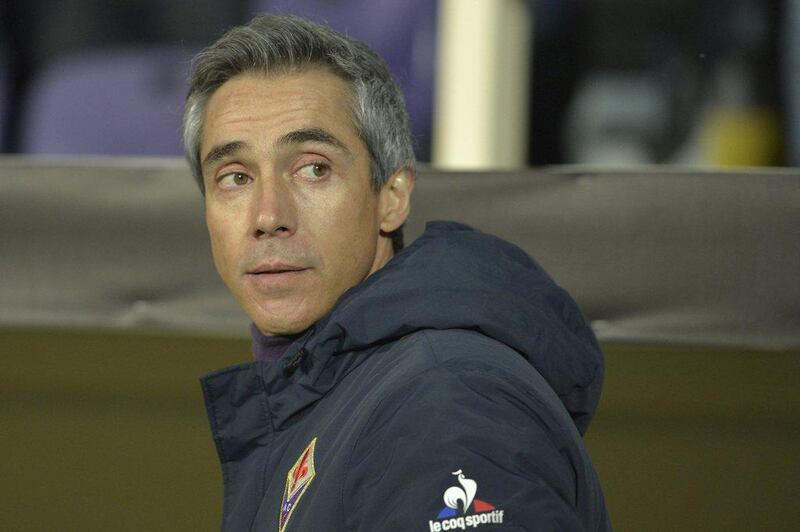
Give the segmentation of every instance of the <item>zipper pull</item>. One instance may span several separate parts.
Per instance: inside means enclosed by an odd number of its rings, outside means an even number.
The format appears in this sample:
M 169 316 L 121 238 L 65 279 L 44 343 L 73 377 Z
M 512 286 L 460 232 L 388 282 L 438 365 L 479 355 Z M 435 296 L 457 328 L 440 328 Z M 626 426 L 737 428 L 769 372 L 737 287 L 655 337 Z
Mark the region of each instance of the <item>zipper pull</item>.
M 290 377 L 298 368 L 302 366 L 306 369 L 311 368 L 309 353 L 305 347 L 306 344 L 314 333 L 314 327 L 312 326 L 305 335 L 301 348 L 292 355 L 286 362 L 283 369 L 283 373 L 285 377 Z

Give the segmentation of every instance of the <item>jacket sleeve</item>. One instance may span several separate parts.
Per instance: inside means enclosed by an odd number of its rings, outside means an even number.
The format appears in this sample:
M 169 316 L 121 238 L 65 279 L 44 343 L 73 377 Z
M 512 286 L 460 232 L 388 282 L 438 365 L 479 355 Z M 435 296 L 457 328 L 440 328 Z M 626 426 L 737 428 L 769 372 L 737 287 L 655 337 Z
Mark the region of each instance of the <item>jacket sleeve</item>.
M 434 355 L 438 362 L 408 378 L 383 397 L 359 437 L 351 455 L 347 477 L 343 485 L 343 503 L 349 531 L 465 530 L 492 531 L 576 531 L 604 529 L 608 521 L 589 514 L 598 513 L 593 494 L 583 486 L 597 481 L 577 431 L 557 398 L 536 371 L 515 352 L 493 341 L 480 343 L 481 351 L 491 344 L 496 352 L 454 357 Z

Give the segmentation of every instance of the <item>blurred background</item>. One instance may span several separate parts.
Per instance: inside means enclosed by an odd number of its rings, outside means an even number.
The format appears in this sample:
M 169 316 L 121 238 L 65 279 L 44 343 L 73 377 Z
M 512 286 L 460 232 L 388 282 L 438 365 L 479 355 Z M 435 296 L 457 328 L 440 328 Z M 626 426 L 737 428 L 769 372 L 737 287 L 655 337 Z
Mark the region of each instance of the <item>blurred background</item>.
M 478 168 L 584 163 L 623 165 L 648 163 L 715 166 L 757 166 L 796 165 L 800 159 L 798 86 L 800 78 L 800 8 L 795 0 L 320 0 L 29 0 L 3 2 L 0 8 L 0 151 L 5 153 L 50 154 L 181 155 L 178 131 L 189 58 L 228 28 L 264 11 L 292 13 L 323 21 L 368 43 L 386 59 L 404 90 L 411 115 L 419 160 L 445 167 Z
M 229 28 L 267 10 L 320 20 L 365 41 L 386 59 L 406 95 L 421 167 L 407 239 L 412 241 L 429 218 L 455 218 L 513 241 L 535 256 L 584 309 L 603 345 L 607 367 L 603 401 L 585 440 L 602 480 L 613 524 L 618 531 L 794 530 L 800 517 L 800 459 L 800 188 L 800 0 L 5 0 L 0 3 L 0 421 L 0 531 L 99 530 L 217 530 L 221 512 L 221 477 L 197 379 L 202 373 L 250 360 L 247 320 L 215 275 L 202 217 L 202 201 L 181 158 L 180 123 L 190 58 Z

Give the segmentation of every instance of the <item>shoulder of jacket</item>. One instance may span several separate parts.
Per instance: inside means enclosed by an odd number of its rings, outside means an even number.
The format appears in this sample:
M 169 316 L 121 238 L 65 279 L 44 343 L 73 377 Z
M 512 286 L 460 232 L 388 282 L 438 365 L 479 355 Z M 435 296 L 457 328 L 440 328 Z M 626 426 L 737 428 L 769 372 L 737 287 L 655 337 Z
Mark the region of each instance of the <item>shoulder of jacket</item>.
M 394 383 L 394 387 L 406 387 L 415 383 L 421 384 L 430 379 L 438 380 L 448 375 L 456 376 L 474 373 L 490 379 L 498 378 L 506 382 L 507 378 L 527 380 L 525 375 L 536 371 L 522 355 L 510 347 L 479 332 L 463 329 L 434 330 L 429 329 L 413 332 L 391 344 L 389 356 L 384 359 L 387 366 L 386 376 Z
M 425 330 L 418 333 L 431 361 L 432 365 L 449 372 L 479 368 L 487 369 L 494 368 L 501 371 L 509 371 L 513 373 L 532 371 L 532 367 L 522 354 L 505 344 L 477 331 L 457 329 L 449 330 Z

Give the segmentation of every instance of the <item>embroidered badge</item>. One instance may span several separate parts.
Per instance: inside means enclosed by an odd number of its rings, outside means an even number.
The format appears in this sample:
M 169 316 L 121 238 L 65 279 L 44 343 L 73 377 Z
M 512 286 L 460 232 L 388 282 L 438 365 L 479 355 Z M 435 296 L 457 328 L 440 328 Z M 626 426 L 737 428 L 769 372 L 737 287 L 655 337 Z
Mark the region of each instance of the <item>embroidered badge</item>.
M 300 457 L 288 473 L 280 510 L 279 527 L 279 532 L 284 532 L 290 518 L 299 501 L 315 476 L 314 455 L 315 443 L 317 438 L 315 437 L 309 444 L 303 452 Z
M 464 530 L 491 523 L 498 524 L 503 523 L 504 511 L 487 502 L 475 497 L 477 492 L 477 482 L 472 479 L 466 478 L 460 469 L 452 473 L 457 479 L 459 486 L 451 486 L 443 493 L 443 499 L 445 506 L 438 514 L 435 520 L 429 520 L 429 532 L 439 532 L 443 530 Z

